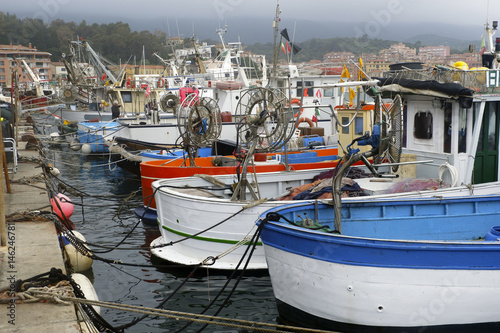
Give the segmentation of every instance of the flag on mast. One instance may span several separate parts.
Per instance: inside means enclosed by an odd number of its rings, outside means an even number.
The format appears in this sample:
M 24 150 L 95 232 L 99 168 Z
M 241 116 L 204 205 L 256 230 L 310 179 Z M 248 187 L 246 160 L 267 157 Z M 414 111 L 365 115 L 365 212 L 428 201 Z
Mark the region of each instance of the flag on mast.
M 485 41 L 485 37 L 483 34 L 482 37 L 480 48 L 479 54 L 482 56 L 486 50 Z
M 360 70 L 359 71 L 358 80 L 360 81 L 365 78 L 366 78 L 366 77 L 363 70 L 363 62 L 361 56 L 359 59 Z
M 281 35 L 288 41 L 290 41 L 290 39 L 286 28 L 281 31 Z
M 281 44 L 281 48 L 284 54 L 286 55 L 286 50 L 285 45 L 282 41 Z

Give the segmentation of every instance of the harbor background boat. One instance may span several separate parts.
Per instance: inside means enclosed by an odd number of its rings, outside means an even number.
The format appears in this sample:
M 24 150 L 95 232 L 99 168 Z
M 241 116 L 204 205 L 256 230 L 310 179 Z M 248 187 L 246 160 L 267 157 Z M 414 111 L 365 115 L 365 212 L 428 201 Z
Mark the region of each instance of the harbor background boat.
M 137 223 L 137 227 L 122 245 L 133 250 L 116 250 L 109 253 L 94 253 L 101 257 L 121 261 L 128 265 L 110 264 L 95 260 L 90 271 L 84 272 L 94 284 L 99 300 L 148 307 L 155 307 L 178 287 L 193 268 L 180 268 L 176 266 L 162 267 L 165 263 L 152 260 L 148 247 L 151 241 L 160 236 L 158 226 L 141 223 L 134 213 L 134 209 L 142 202 L 139 179 L 110 163 L 104 158 L 92 158 L 71 150 L 66 143 L 55 147 L 53 146 L 45 152 L 55 167 L 61 171 L 59 178 L 79 191 L 85 192 L 83 211 L 79 197 L 66 193 L 76 205 L 71 220 L 75 225 L 75 229 L 84 235 L 88 242 L 112 246 L 122 240 Z M 236 293 L 232 296 L 230 305 L 221 312 L 220 316 L 239 319 L 272 323 L 276 322 L 277 312 L 271 285 L 267 272 L 249 274 L 240 282 Z M 174 297 L 165 304 L 164 309 L 200 313 L 213 299 L 227 280 L 228 272 L 208 272 L 204 269 L 198 272 Z M 125 330 L 127 332 L 157 332 L 174 331 L 181 328 L 186 322 L 154 317 L 148 318 Z M 102 308 L 100 313 L 111 325 L 118 326 L 128 323 L 139 316 L 128 312 Z M 238 332 L 238 330 L 214 325 L 210 325 L 203 332 Z M 199 328 L 201 324 L 193 324 L 190 329 Z

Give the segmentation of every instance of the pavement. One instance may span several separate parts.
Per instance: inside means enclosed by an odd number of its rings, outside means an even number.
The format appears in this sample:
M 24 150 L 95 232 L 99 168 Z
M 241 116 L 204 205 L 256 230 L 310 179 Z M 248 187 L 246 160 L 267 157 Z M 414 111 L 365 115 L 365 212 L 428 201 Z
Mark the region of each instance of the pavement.
M 66 274 L 64 263 L 54 223 L 50 221 L 16 218 L 15 221 L 7 219 L 7 246 L 0 246 L 0 289 L 5 288 L 10 291 L 13 282 L 30 278 L 34 276 L 48 272 L 52 268 L 59 268 Z M 48 302 L 22 303 L 0 302 L 0 332 L 45 332 L 72 333 L 80 331 L 74 306 L 56 304 Z M 9 163 L 9 177 L 11 189 L 11 193 L 6 192 L 5 181 L 2 185 L 5 195 L 5 212 L 1 212 L 7 216 L 17 212 L 41 210 L 50 211 L 49 198 L 39 164 L 30 160 L 38 158 L 38 151 L 25 149 L 27 142 L 19 142 L 17 151 L 19 158 L 16 172 L 13 171 L 13 163 Z M 25 126 L 23 130 L 30 134 L 30 126 Z

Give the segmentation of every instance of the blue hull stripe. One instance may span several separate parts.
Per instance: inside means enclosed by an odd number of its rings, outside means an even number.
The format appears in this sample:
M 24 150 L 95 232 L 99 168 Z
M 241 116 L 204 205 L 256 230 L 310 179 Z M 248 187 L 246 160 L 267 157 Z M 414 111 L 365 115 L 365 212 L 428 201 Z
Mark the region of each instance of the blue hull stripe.
M 433 240 L 429 241 L 425 239 L 408 240 L 404 238 L 397 239 L 396 236 L 412 230 L 412 225 L 408 222 L 403 224 L 405 230 L 401 231 L 398 226 L 402 221 L 393 221 L 391 230 L 389 221 L 375 219 L 364 221 L 364 229 L 371 230 L 367 234 L 377 234 L 376 230 L 378 223 L 386 224 L 384 231 L 389 237 L 392 229 L 392 236 L 386 239 L 370 238 L 365 235 L 359 237 L 355 234 L 345 235 L 332 234 L 303 228 L 282 221 L 266 223 L 261 234 L 261 238 L 266 246 L 271 246 L 281 250 L 313 259 L 340 264 L 376 267 L 399 268 L 465 270 L 500 270 L 500 241 L 494 242 L 486 242 L 482 240 L 446 241 Z M 500 224 L 500 214 L 494 211 L 488 214 L 469 215 L 467 222 L 470 230 L 466 233 L 474 233 L 474 226 L 478 225 L 478 233 L 486 234 L 494 226 Z M 436 225 L 442 222 L 436 217 L 432 218 L 425 216 L 418 218 L 412 217 L 407 219 L 414 222 L 415 233 L 432 235 L 434 229 L 439 229 Z M 283 206 L 271 210 L 279 213 L 292 219 L 306 211 L 310 213 L 309 217 L 314 217 L 314 204 L 300 204 Z M 319 205 L 318 210 L 320 218 L 325 211 L 334 212 L 327 205 Z M 490 198 L 484 199 L 486 203 L 494 203 L 500 210 L 499 197 L 494 200 Z M 447 228 L 451 230 L 462 228 L 462 223 L 457 223 L 455 229 L 451 223 Z M 348 229 L 347 224 L 355 222 L 343 222 L 342 228 Z M 467 205 L 472 199 L 462 201 L 463 206 Z

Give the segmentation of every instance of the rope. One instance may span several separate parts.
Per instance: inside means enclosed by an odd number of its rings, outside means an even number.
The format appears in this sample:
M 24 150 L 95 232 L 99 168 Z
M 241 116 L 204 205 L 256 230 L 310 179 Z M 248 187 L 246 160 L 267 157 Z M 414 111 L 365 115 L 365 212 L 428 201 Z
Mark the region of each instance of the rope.
M 170 310 L 151 308 L 122 304 L 117 304 L 109 302 L 84 299 L 67 296 L 59 296 L 62 301 L 85 304 L 93 306 L 98 306 L 118 310 L 126 311 L 143 314 L 189 321 L 201 323 L 212 324 L 229 327 L 246 329 L 263 332 L 290 332 L 290 330 L 297 332 L 325 333 L 330 331 L 316 329 L 302 328 L 292 326 L 275 324 L 252 321 L 245 320 L 234 318 L 228 318 Z M 35 297 L 50 299 L 54 296 L 49 293 L 37 290 L 29 290 L 31 294 Z M 283 329 L 277 330 L 273 328 Z M 263 327 L 256 327 L 257 325 Z
M 70 297 L 75 297 L 74 290 L 72 286 L 69 281 L 59 281 L 56 285 L 52 286 L 38 287 L 32 287 L 23 292 L 20 292 L 16 294 L 23 302 L 28 303 L 38 302 L 42 300 L 51 301 L 54 303 L 65 305 L 71 305 L 72 303 L 64 300 L 61 298 Z
M 220 259 L 221 258 L 234 251 L 243 245 L 248 244 L 252 238 L 252 237 L 250 234 L 254 228 L 254 226 L 251 231 L 241 240 L 232 246 L 215 257 L 214 260 Z M 206 265 L 205 261 L 212 257 L 209 257 L 203 261 L 203 265 Z

